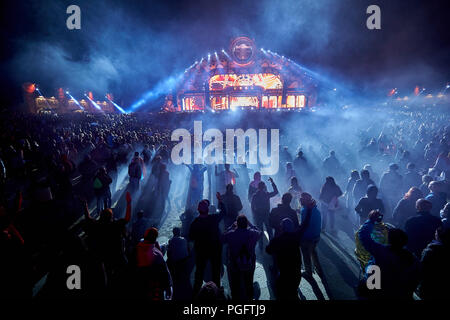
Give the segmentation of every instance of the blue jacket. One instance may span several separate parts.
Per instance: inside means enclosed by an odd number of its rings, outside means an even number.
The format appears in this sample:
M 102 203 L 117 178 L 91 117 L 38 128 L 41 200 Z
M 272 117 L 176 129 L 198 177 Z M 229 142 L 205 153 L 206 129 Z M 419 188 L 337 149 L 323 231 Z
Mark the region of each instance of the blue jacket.
M 431 202 L 432 204 L 431 214 L 436 217 L 440 217 L 440 211 L 445 205 L 447 203 L 446 198 L 446 193 L 442 192 L 437 193 L 431 192 L 424 198 L 427 200 Z
M 318 211 L 317 206 L 315 206 L 312 210 L 310 223 L 309 224 L 304 233 L 301 240 L 304 241 L 318 240 L 320 237 L 322 221 L 321 214 L 319 210 Z M 303 224 L 306 217 L 306 208 L 303 207 L 300 212 L 301 218 L 301 224 Z

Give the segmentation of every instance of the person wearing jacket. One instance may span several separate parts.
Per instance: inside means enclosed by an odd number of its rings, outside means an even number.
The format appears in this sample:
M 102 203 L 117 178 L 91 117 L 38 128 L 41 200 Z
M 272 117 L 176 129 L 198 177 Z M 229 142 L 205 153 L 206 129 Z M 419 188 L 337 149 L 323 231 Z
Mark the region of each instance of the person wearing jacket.
M 441 181 L 432 181 L 428 186 L 431 192 L 424 198 L 432 203 L 432 208 L 430 213 L 434 216 L 439 217 L 440 213 L 440 210 L 443 209 L 447 201 L 446 202 L 447 195 L 444 191 L 445 185 L 445 183 Z
M 367 170 L 362 170 L 360 174 L 360 179 L 356 180 L 352 190 L 353 200 L 356 205 L 360 199 L 365 196 L 367 189 L 369 185 L 375 185 L 374 181 L 370 178 L 370 172 Z
M 381 289 L 372 289 L 370 297 L 384 299 L 404 299 L 409 300 L 413 299 L 413 294 L 419 282 L 420 272 L 420 262 L 411 252 L 404 248 L 408 242 L 408 237 L 403 230 L 395 228 L 388 231 L 388 244 L 384 245 L 376 242 L 370 237 L 375 224 L 383 216 L 379 210 L 374 210 L 369 213 L 368 219 L 363 225 L 358 232 L 359 238 L 365 249 L 371 254 L 372 258 L 368 265 L 378 265 L 380 273 Z M 366 272 L 365 281 L 369 276 Z
M 136 261 L 137 273 L 136 271 L 138 287 L 137 293 L 140 298 L 146 298 L 152 300 L 171 300 L 173 291 L 172 286 L 172 278 L 160 247 L 157 241 L 158 234 L 158 230 L 152 227 L 147 230 L 142 241 L 137 244 L 136 249 Z
M 249 222 L 245 215 L 242 214 L 237 217 L 235 222 L 230 226 L 222 236 L 222 242 L 228 245 L 228 262 L 227 267 L 229 283 L 231 291 L 232 300 L 253 300 L 253 278 L 256 265 L 256 259 L 255 248 L 258 240 L 263 235 L 256 227 Z
M 226 187 L 226 191 L 225 194 L 221 195 L 221 198 L 226 208 L 226 214 L 224 217 L 224 223 L 225 229 L 226 229 L 232 225 L 235 221 L 243 207 L 239 196 L 233 193 L 233 185 L 229 183 Z
M 432 205 L 430 201 L 423 199 L 419 199 L 416 203 L 417 215 L 408 219 L 405 224 L 405 230 L 409 238 L 408 249 L 416 255 L 416 257 L 421 257 L 423 249 L 434 239 L 435 232 L 438 227 L 442 224 L 441 219 L 431 214 Z
M 272 239 L 272 235 L 271 228 L 269 223 L 270 203 L 270 199 L 279 193 L 277 187 L 274 182 L 272 178 L 269 178 L 269 182 L 271 182 L 273 191 L 268 193 L 266 185 L 263 181 L 259 182 L 258 189 L 252 198 L 251 205 L 253 216 L 253 220 L 257 228 L 262 232 L 265 225 L 267 232 L 269 236 L 269 240 Z M 263 248 L 263 238 L 260 238 L 259 242 L 260 246 L 259 247 L 261 251 Z
M 290 204 L 292 200 L 292 196 L 289 192 L 282 195 L 282 203 L 280 204 L 270 212 L 269 219 L 269 223 L 270 227 L 274 229 L 274 237 L 278 236 L 282 233 L 281 226 L 281 221 L 285 218 L 290 218 L 293 223 L 295 228 L 299 228 L 299 221 L 297 216 L 297 212 L 291 208 Z
M 321 187 L 320 192 L 319 200 L 321 201 L 322 225 L 322 230 L 325 231 L 329 222 L 329 228 L 331 233 L 335 233 L 335 215 L 336 211 L 339 207 L 339 203 L 338 198 L 343 194 L 340 188 L 336 183 L 333 177 L 328 176 L 323 186 Z
M 97 173 L 94 178 L 93 183 L 94 191 L 97 201 L 97 207 L 96 209 L 98 214 L 103 210 L 111 207 L 111 196 L 110 185 L 112 182 L 112 178 L 109 176 L 104 167 L 98 169 Z
M 412 187 L 404 196 L 398 203 L 393 212 L 393 221 L 396 226 L 402 229 L 404 229 L 405 224 L 408 219 L 415 214 L 415 208 L 417 199 L 423 198 L 422 192 L 416 187 Z
M 194 288 L 193 286 L 194 295 L 197 295 L 203 283 L 204 274 L 208 260 L 211 264 L 212 274 L 212 281 L 220 288 L 220 277 L 222 249 L 220 238 L 221 233 L 219 228 L 219 224 L 226 212 L 225 206 L 221 198 L 220 193 L 217 192 L 216 196 L 219 202 L 220 214 L 209 214 L 209 201 L 205 199 L 199 202 L 198 207 L 199 216 L 194 219 L 189 230 L 189 241 L 194 241 L 195 259 L 196 268 L 195 273 Z
M 307 229 L 311 219 L 313 209 L 316 205 L 315 201 L 312 200 L 305 205 L 307 209 L 306 217 L 303 224 L 301 224 L 299 228 L 296 229 L 292 220 L 288 218 L 284 218 L 281 223 L 282 225 L 282 232 L 279 236 L 272 238 L 266 248 L 266 252 L 274 257 L 274 262 L 277 267 L 278 273 L 275 285 L 275 292 L 277 300 L 298 300 L 298 289 L 301 278 L 301 272 L 302 260 L 300 248 L 300 242 L 305 231 Z
M 378 188 L 374 185 L 368 185 L 367 192 L 365 197 L 361 198 L 358 202 L 357 206 L 355 207 L 355 211 L 359 217 L 359 226 L 367 219 L 369 212 L 373 210 L 378 210 L 382 213 L 386 212 L 382 199 L 377 198 L 378 192 Z
M 322 223 L 321 214 L 316 205 L 311 208 L 311 216 L 309 224 L 305 229 L 300 242 L 300 246 L 303 258 L 304 267 L 306 276 L 312 278 L 313 272 L 313 264 L 319 276 L 323 275 L 322 267 L 321 267 L 316 250 L 316 247 L 320 240 L 321 228 Z M 300 212 L 301 224 L 305 224 L 308 211 L 307 205 L 314 200 L 309 193 L 303 192 L 301 195 L 300 200 L 302 207 Z

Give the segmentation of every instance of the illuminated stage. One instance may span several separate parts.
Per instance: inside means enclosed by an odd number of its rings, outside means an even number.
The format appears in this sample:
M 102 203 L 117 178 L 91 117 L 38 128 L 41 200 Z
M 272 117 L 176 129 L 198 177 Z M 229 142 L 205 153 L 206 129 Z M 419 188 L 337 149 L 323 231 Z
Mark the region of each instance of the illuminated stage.
M 223 110 L 238 108 L 265 109 L 303 109 L 315 106 L 317 97 L 318 82 L 297 64 L 292 61 L 269 50 L 256 49 L 254 41 L 246 37 L 238 37 L 231 42 L 229 53 L 224 50 L 211 54 L 195 63 L 186 70 L 174 94 L 167 95 L 163 110 L 170 111 Z

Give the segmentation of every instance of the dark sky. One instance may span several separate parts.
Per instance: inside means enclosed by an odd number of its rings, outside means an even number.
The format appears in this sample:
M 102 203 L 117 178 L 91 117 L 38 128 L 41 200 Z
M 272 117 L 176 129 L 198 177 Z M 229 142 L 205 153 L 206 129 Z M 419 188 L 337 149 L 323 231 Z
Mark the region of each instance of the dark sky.
M 410 93 L 416 84 L 439 90 L 450 78 L 449 1 L 421 0 L 264 0 L 255 1 L 241 0 L 208 0 L 108 1 L 23 0 L 19 1 L 2 1 L 0 33 L 2 43 L 0 71 L 2 75 L 0 96 L 4 106 L 12 104 L 20 98 L 20 85 L 27 81 L 38 83 L 45 95 L 53 95 L 56 87 L 69 88 L 76 96 L 87 90 L 92 90 L 95 97 L 101 98 L 106 92 L 112 92 L 126 108 L 143 94 L 168 78 L 180 72 L 209 52 L 228 47 L 231 38 L 240 35 L 247 35 L 255 39 L 257 45 L 285 56 L 339 83 L 344 83 L 362 93 L 398 87 L 401 95 Z M 381 7 L 382 30 L 368 30 L 366 26 L 366 7 L 375 3 Z M 81 7 L 81 30 L 70 31 L 66 27 L 66 7 L 75 3 Z

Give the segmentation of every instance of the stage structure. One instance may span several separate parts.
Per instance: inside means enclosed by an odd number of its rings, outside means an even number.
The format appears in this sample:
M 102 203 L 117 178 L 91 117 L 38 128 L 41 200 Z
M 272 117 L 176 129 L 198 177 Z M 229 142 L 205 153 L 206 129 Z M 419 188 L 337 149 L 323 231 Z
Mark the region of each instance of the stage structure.
M 95 113 L 101 112 L 112 113 L 120 113 L 112 104 L 113 98 L 111 94 L 107 94 L 108 99 L 100 101 L 100 100 L 95 101 L 91 91 L 86 95 L 99 106 L 100 110 L 94 107 L 94 105 L 87 99 L 75 100 L 68 95 L 61 87 L 56 90 L 56 96 L 46 97 L 42 96 L 40 91 L 37 88 L 35 84 L 29 83 L 25 83 L 23 86 L 23 93 L 27 112 L 34 113 L 50 112 L 61 113 L 81 112 L 84 111 Z
M 223 50 L 212 53 L 196 62 L 186 70 L 183 77 L 174 93 L 167 95 L 163 109 L 167 111 L 223 110 L 239 108 L 264 109 L 276 109 L 280 108 L 293 109 L 303 109 L 315 106 L 317 97 L 318 82 L 297 64 L 289 59 L 267 50 L 257 49 L 253 40 L 247 37 L 240 37 L 232 40 L 228 51 Z

